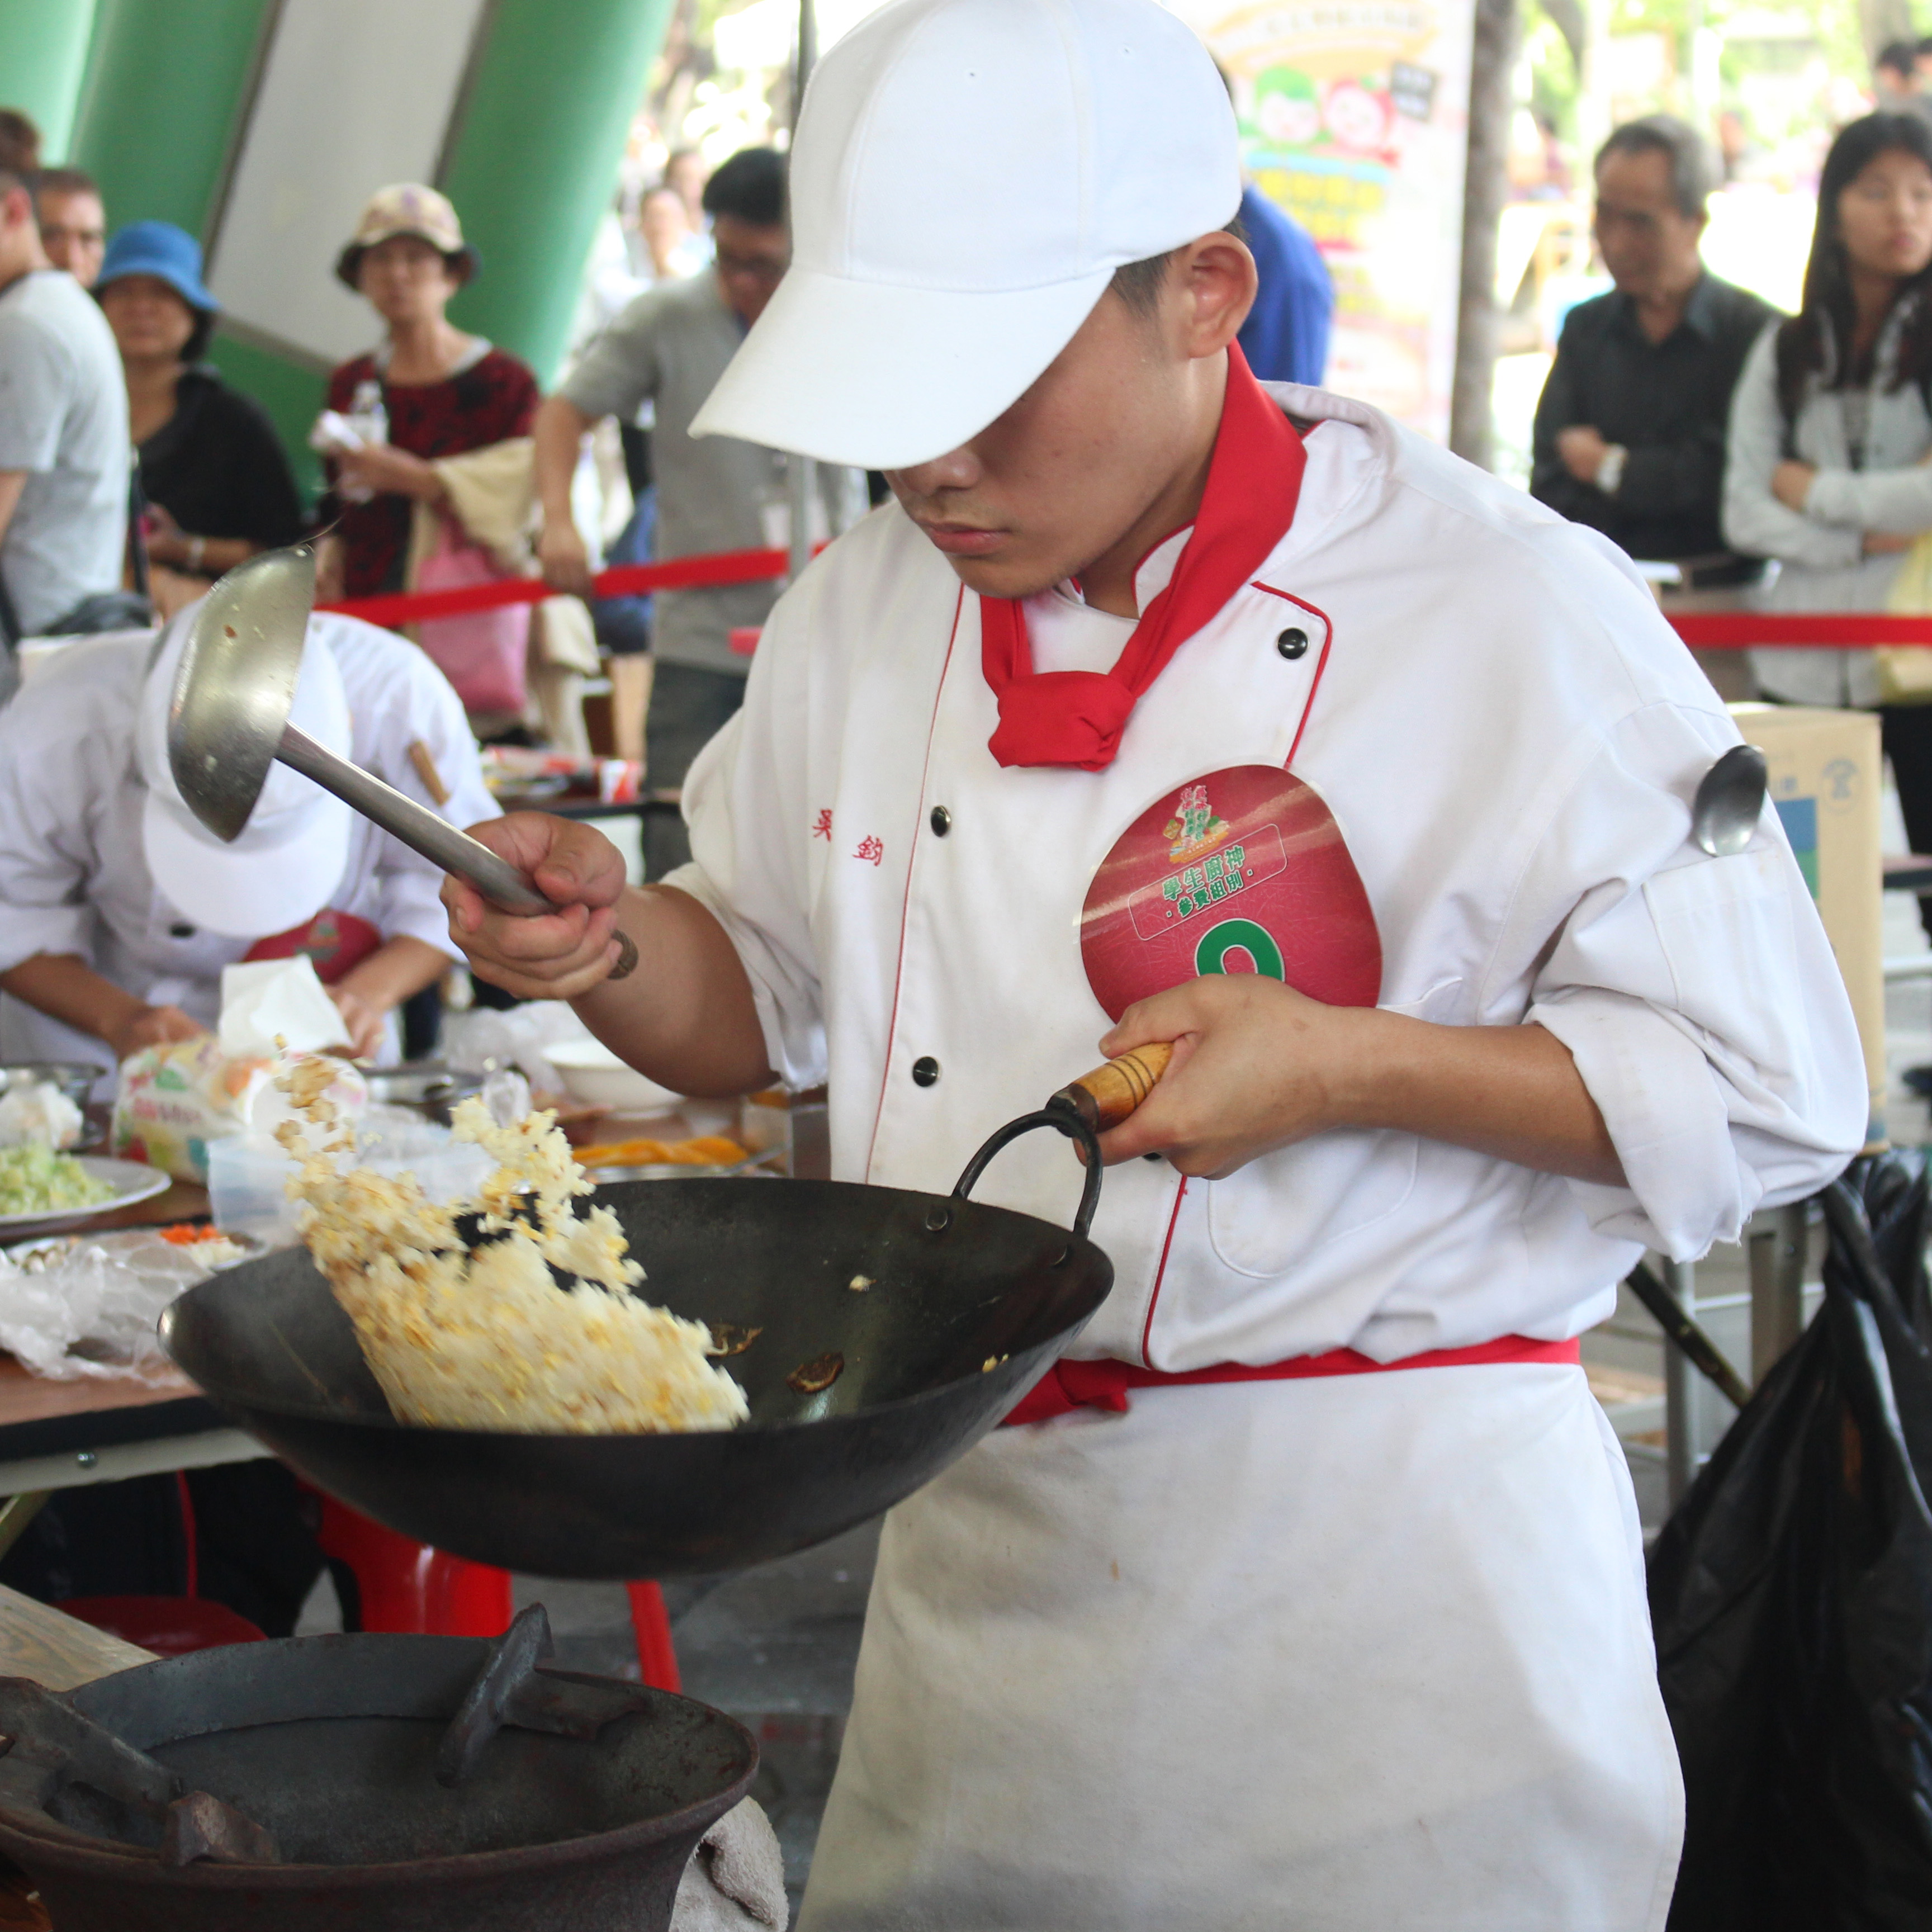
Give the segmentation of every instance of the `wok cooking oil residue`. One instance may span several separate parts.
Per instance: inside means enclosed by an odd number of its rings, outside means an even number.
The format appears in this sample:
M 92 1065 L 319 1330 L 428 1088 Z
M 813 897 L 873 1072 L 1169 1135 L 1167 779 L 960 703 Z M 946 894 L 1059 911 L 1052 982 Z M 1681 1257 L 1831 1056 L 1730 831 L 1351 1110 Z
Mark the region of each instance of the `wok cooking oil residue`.
M 786 1376 L 787 1384 L 801 1394 L 815 1394 L 829 1388 L 838 1378 L 845 1366 L 843 1354 L 833 1351 L 800 1365 Z

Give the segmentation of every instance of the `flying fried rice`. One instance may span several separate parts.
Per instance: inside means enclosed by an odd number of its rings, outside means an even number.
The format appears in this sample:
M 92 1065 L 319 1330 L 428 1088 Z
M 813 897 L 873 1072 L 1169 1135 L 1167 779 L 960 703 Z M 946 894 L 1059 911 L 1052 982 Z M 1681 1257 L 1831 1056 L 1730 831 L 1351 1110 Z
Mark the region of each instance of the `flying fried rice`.
M 305 1204 L 302 1229 L 310 1253 L 353 1324 L 363 1354 L 399 1420 L 423 1425 L 522 1433 L 629 1433 L 726 1429 L 746 1418 L 748 1404 L 736 1382 L 707 1360 L 708 1328 L 652 1305 L 632 1292 L 644 1276 L 608 1208 L 578 1212 L 574 1196 L 592 1192 L 551 1113 L 537 1112 L 512 1127 L 496 1127 L 481 1101 L 470 1099 L 454 1110 L 454 1137 L 481 1145 L 499 1164 L 471 1202 L 436 1204 L 407 1173 L 393 1179 L 362 1168 L 340 1172 L 336 1156 L 353 1150 L 346 1133 L 315 1148 L 296 1123 L 284 1124 L 277 1136 L 301 1166 L 288 1191 Z M 306 1060 L 285 1076 L 284 1087 L 314 1127 L 332 1134 L 339 1119 Z

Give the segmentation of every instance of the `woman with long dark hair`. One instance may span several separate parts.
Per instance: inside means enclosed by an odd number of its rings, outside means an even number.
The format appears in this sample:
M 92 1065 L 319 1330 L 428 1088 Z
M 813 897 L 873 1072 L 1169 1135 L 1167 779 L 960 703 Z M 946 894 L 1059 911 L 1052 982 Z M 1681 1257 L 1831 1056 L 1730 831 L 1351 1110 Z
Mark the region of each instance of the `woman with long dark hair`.
M 1874 114 L 1846 125 L 1834 140 L 1821 174 L 1816 223 L 1798 315 L 1768 328 L 1748 358 L 1732 404 L 1723 514 L 1726 539 L 1740 550 L 1780 560 L 1763 606 L 1780 611 L 1883 610 L 1904 554 L 1932 520 L 1932 128 L 1916 116 Z M 1757 682 L 1768 695 L 1791 702 L 1879 709 L 1912 848 L 1932 852 L 1932 706 L 1885 704 L 1872 652 L 1780 649 L 1753 653 Z

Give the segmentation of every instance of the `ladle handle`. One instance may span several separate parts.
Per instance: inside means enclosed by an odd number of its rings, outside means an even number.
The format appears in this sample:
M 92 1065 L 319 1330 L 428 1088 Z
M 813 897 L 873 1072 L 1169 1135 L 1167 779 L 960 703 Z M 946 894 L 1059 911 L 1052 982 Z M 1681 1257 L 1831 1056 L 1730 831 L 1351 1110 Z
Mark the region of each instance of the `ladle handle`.
M 484 896 L 506 910 L 528 914 L 554 910 L 554 907 L 516 868 L 431 810 L 322 746 L 292 725 L 284 728 L 277 756 L 422 856 L 475 885 Z
M 1171 1062 L 1173 1046 L 1168 1042 L 1152 1042 L 1133 1049 L 1107 1062 L 1055 1093 L 1047 1104 L 1052 1108 L 1070 1108 L 1097 1132 L 1110 1130 L 1127 1119 L 1148 1098 Z

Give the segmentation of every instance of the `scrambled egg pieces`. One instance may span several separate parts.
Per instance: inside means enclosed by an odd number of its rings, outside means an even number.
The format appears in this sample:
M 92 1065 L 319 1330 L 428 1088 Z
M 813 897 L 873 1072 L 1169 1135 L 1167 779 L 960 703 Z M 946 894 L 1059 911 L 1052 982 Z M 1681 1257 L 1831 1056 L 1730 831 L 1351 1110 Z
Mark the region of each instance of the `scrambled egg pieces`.
M 284 1124 L 278 1137 L 301 1165 L 289 1192 L 304 1203 L 303 1239 L 355 1327 L 364 1354 L 399 1420 L 428 1426 L 526 1433 L 628 1433 L 730 1428 L 748 1414 L 742 1389 L 708 1359 L 709 1329 L 651 1305 L 632 1292 L 644 1276 L 608 1209 L 578 1212 L 574 1197 L 592 1192 L 550 1112 L 536 1112 L 513 1127 L 496 1127 L 479 1100 L 464 1101 L 452 1117 L 456 1138 L 481 1144 L 499 1163 L 473 1202 L 434 1204 L 408 1174 L 392 1179 L 362 1168 L 340 1172 L 336 1156 L 353 1150 L 346 1134 L 315 1148 L 296 1123 Z M 314 1127 L 332 1133 L 340 1122 L 306 1060 L 286 1077 L 285 1088 Z

